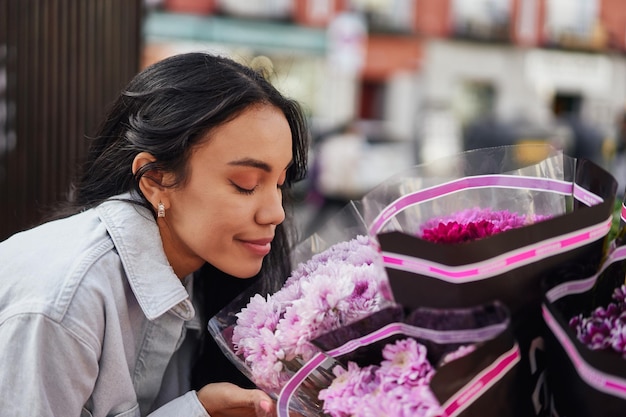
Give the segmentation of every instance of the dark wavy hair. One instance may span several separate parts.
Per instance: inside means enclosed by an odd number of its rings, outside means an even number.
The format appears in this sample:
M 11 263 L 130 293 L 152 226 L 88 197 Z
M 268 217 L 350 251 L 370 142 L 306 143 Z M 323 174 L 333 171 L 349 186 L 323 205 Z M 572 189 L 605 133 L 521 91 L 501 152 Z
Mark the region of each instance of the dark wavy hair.
M 91 141 L 86 161 L 77 180 L 71 187 L 67 204 L 56 211 L 55 217 L 63 217 L 95 206 L 110 198 L 126 192 L 139 196 L 139 204 L 153 211 L 153 207 L 141 193 L 138 180 L 154 169 L 174 173 L 173 187 L 183 185 L 188 175 L 187 163 L 194 147 L 206 139 L 212 130 L 236 117 L 249 107 L 260 104 L 268 104 L 282 110 L 289 124 L 292 136 L 293 163 L 287 171 L 285 186 L 286 190 L 305 177 L 307 169 L 307 155 L 309 135 L 304 113 L 297 102 L 282 95 L 261 72 L 226 57 L 198 52 L 175 55 L 153 64 L 136 75 L 111 105 L 102 123 Z M 260 275 L 272 275 L 260 281 L 267 283 L 266 290 L 273 292 L 290 271 L 288 254 L 289 238 L 282 223 L 277 227 L 271 253 L 266 257 Z M 133 175 L 131 168 L 133 160 L 137 154 L 145 151 L 154 156 L 156 161 L 145 165 Z M 283 204 L 290 197 L 285 191 Z

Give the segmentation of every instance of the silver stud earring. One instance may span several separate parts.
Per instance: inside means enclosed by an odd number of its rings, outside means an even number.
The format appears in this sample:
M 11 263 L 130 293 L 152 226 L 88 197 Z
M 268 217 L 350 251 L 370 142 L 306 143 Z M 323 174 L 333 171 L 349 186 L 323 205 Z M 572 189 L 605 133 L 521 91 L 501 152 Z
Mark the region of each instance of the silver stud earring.
M 161 202 L 159 202 L 157 206 L 157 216 L 160 218 L 164 218 L 165 216 L 165 208 L 163 203 Z

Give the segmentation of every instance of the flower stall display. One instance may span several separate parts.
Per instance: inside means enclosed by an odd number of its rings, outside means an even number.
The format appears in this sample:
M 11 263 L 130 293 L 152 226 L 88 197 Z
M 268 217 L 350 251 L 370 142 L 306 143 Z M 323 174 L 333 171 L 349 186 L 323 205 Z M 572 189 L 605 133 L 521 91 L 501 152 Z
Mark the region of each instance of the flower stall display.
M 409 309 L 421 307 L 446 308 L 466 307 L 500 299 L 511 311 L 514 331 L 522 349 L 528 384 L 519 388 L 526 391 L 529 402 L 538 415 L 545 412 L 546 398 L 537 399 L 535 392 L 542 392 L 541 361 L 536 359 L 543 322 L 541 315 L 542 281 L 546 276 L 587 276 L 597 270 L 607 249 L 617 185 L 611 174 L 589 161 L 573 158 L 546 146 L 545 159 L 531 164 L 516 159 L 519 145 L 475 150 L 416 167 L 391 178 L 367 194 L 362 200 L 364 217 L 372 236 L 379 242 L 394 300 Z
M 357 202 L 352 202 L 312 236 L 296 246 L 293 270 L 280 290 L 272 294 L 245 293 L 210 320 L 209 331 L 232 362 L 257 385 L 277 399 L 278 417 L 288 417 L 291 410 L 302 416 L 334 416 L 382 415 L 397 417 L 406 415 L 453 416 L 545 416 L 551 406 L 548 380 L 558 385 L 545 367 L 543 341 L 552 303 L 562 292 L 551 291 L 548 303 L 545 288 L 557 280 L 559 285 L 596 274 L 608 253 L 620 253 L 619 245 L 609 242 L 617 183 L 607 171 L 589 161 L 572 158 L 546 145 L 540 150 L 546 158 L 534 163 L 516 159 L 521 145 L 474 150 L 419 166 L 389 178 Z M 495 321 L 484 314 L 467 314 L 489 306 L 499 313 Z M 550 353 L 561 359 L 555 363 L 565 369 L 566 355 Z M 569 318 L 592 311 L 571 309 Z M 565 395 L 566 388 L 555 390 L 554 398 Z M 576 335 L 565 319 L 567 336 Z M 548 346 L 556 346 L 550 333 Z
M 352 324 L 327 333 L 311 341 L 322 350 L 286 384 L 278 400 L 278 417 L 287 417 L 289 401 L 308 388 L 305 383 L 311 375 L 331 374 L 326 387 L 318 390 L 319 414 L 334 417 L 386 416 L 391 417 L 419 416 L 442 417 L 482 415 L 524 416 L 524 411 L 519 409 L 515 389 L 520 352 L 511 331 L 508 311 L 500 302 L 466 309 L 417 309 L 408 316 L 400 306 L 386 308 Z
M 620 226 L 615 240 L 604 260 L 596 272 L 590 275 L 581 272 L 578 276 L 554 276 L 545 280 L 545 292 L 542 302 L 542 313 L 546 324 L 545 339 L 546 344 L 548 385 L 556 415 L 588 417 L 594 416 L 613 417 L 623 416 L 626 404 L 626 247 L 620 238 L 626 231 L 625 223 L 626 211 L 622 205 Z

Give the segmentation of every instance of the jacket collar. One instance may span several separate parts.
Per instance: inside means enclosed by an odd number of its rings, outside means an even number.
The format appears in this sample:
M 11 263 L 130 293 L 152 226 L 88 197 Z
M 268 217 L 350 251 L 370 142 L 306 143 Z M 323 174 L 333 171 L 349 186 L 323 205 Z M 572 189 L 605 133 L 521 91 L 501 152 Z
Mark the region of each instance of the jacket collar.
M 130 202 L 129 200 L 138 200 L 129 194 L 122 194 L 99 205 L 96 210 L 108 231 L 121 260 L 131 288 L 141 308 L 148 319 L 152 320 L 171 310 L 177 315 L 186 320 L 193 318 L 195 314 L 189 295 L 181 281 L 175 274 L 166 257 L 163 248 L 159 230 L 152 213 L 144 207 Z

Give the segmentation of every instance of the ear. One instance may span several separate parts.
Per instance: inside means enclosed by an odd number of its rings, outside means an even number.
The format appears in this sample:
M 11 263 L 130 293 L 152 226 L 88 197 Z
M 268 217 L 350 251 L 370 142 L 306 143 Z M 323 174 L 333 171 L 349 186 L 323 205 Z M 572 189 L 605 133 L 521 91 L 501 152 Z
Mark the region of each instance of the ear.
M 164 175 L 163 172 L 156 170 L 150 170 L 143 175 L 139 181 L 139 188 L 143 194 L 156 210 L 158 203 L 161 202 L 168 208 L 170 203 L 165 200 L 167 187 L 163 186 Z M 156 158 L 148 152 L 141 152 L 135 156 L 132 165 L 132 171 L 134 175 L 145 165 L 156 161 Z

